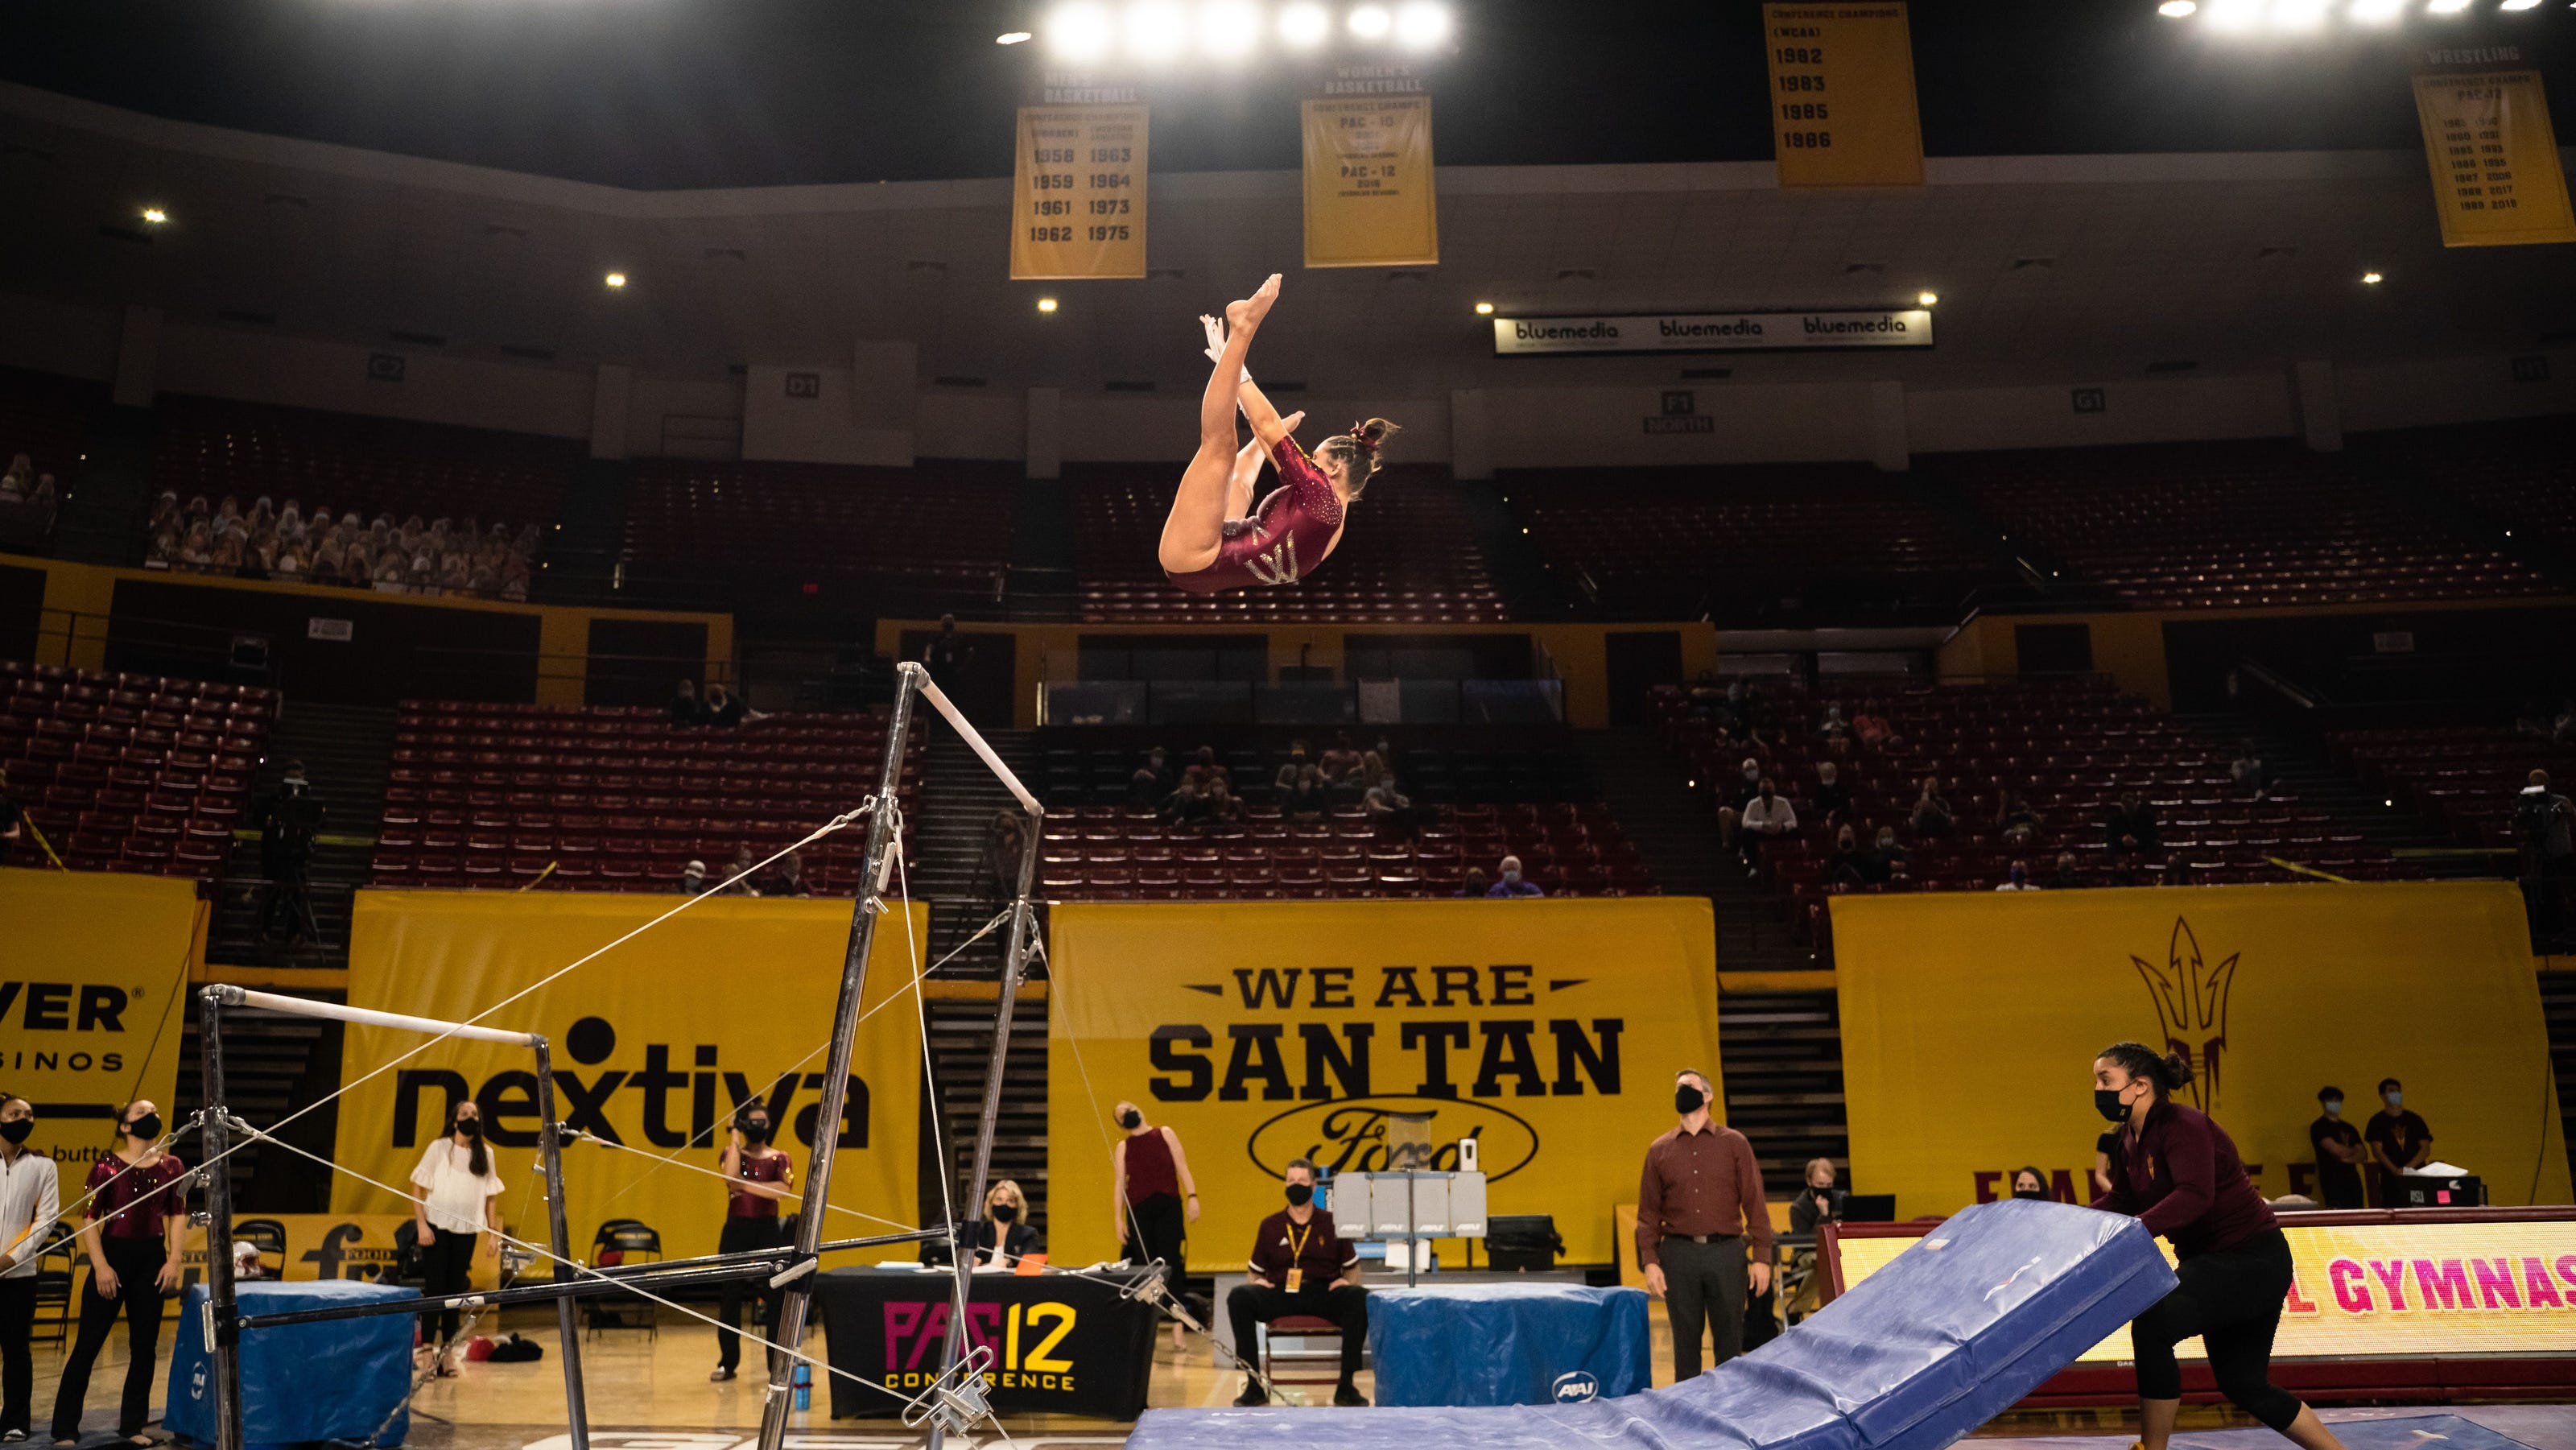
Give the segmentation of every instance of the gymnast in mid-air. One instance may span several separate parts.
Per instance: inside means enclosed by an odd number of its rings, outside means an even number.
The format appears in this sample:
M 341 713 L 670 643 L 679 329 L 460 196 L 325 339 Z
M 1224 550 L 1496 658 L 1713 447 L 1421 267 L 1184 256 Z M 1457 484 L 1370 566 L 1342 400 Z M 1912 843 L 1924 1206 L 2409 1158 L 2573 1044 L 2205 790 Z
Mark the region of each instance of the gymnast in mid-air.
M 1210 594 L 1241 588 L 1293 584 L 1330 554 L 1340 541 L 1349 505 L 1358 499 L 1380 465 L 1379 448 L 1397 426 L 1376 417 L 1321 442 L 1310 458 L 1292 437 L 1303 412 L 1282 418 L 1249 377 L 1245 364 L 1252 337 L 1278 295 L 1281 277 L 1273 273 L 1250 298 L 1228 304 L 1223 323 L 1202 316 L 1214 369 L 1200 404 L 1200 446 L 1184 473 L 1161 537 L 1158 560 L 1173 584 L 1188 592 Z M 1283 483 L 1252 509 L 1254 483 L 1266 456 Z M 1251 425 L 1254 439 L 1238 449 L 1234 418 L 1238 406 Z

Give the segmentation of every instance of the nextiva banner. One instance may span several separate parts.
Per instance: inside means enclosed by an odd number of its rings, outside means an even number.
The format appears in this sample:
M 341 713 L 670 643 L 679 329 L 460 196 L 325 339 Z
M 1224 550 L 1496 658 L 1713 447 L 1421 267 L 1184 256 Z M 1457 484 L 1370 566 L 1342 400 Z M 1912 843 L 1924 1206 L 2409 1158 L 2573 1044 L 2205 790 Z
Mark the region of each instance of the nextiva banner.
M 1261 1217 L 1282 1207 L 1281 1174 L 1300 1156 L 1331 1172 L 1386 1170 L 1392 1116 L 1427 1113 L 1439 1170 L 1459 1167 L 1459 1140 L 1474 1139 L 1493 1214 L 1552 1214 L 1572 1262 L 1612 1260 L 1612 1205 L 1633 1199 L 1648 1142 L 1673 1123 L 1673 1073 L 1687 1067 L 1719 1077 L 1712 931 L 1706 900 L 1640 898 L 1620 900 L 1061 905 L 1052 917 L 1049 1138 L 1053 1257 L 1063 1263 L 1114 1257 L 1107 1140 L 1110 1106 L 1124 1098 L 1180 1135 L 1202 1197 L 1202 1217 L 1189 1232 L 1192 1265 L 1241 1264 Z
M 726 1185 L 663 1159 L 714 1170 L 736 1104 L 763 1101 L 805 1187 L 818 1123 L 825 1057 L 852 911 L 847 901 L 707 899 L 493 1013 L 486 1025 L 545 1033 L 553 1043 L 555 1106 L 567 1124 L 634 1152 L 577 1143 L 565 1151 L 567 1218 L 578 1249 L 607 1218 L 639 1219 L 658 1231 L 668 1257 L 713 1253 L 725 1213 Z M 468 1020 L 669 910 L 670 897 L 369 890 L 359 894 L 353 921 L 349 1001 L 356 1006 L 453 1021 Z M 359 1026 L 347 1028 L 336 1161 L 400 1190 L 461 1099 L 477 1101 L 504 1186 L 500 1202 L 510 1233 L 542 1241 L 546 1209 L 534 1182 L 538 1087 L 530 1050 Z M 839 1137 L 831 1201 L 871 1218 L 835 1217 L 827 1232 L 870 1232 L 915 1222 L 920 1065 L 918 1018 L 909 994 L 916 958 L 908 945 L 927 941 L 926 908 L 914 906 L 912 923 L 890 914 L 877 931 Z M 332 1205 L 340 1213 L 409 1211 L 405 1200 L 339 1174 Z
M 1694 313 L 1492 318 L 1494 350 L 1497 357 L 1625 353 L 1924 348 L 1933 346 L 1932 315 L 1926 308 L 1900 310 Z

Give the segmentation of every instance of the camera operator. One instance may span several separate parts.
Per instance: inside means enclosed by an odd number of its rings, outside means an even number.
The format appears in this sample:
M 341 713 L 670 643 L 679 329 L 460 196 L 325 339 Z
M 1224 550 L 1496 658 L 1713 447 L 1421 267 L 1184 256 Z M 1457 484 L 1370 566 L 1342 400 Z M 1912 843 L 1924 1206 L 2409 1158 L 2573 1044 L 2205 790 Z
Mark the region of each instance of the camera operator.
M 2552 790 L 2548 772 L 2536 769 L 2529 773 L 2527 787 L 2517 796 L 2512 815 L 2513 830 L 2523 852 L 2523 887 L 2535 946 L 2548 950 L 2567 929 L 2567 896 L 2571 878 L 2576 878 L 2576 803 Z
M 262 873 L 271 884 L 271 893 L 262 919 L 261 934 L 265 941 L 284 937 L 292 944 L 318 940 L 320 933 L 311 908 L 307 875 L 325 809 L 313 793 L 301 760 L 287 760 L 277 789 L 260 803 Z

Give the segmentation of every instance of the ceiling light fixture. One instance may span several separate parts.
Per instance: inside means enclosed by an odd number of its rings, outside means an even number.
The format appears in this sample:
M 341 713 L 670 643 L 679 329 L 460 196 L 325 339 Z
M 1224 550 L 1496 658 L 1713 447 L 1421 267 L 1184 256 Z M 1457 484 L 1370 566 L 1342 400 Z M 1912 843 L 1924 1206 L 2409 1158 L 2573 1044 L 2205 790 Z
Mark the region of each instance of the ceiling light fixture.
M 1352 34 L 1363 41 L 1383 40 L 1393 28 L 1393 17 L 1382 5 L 1366 4 L 1354 8 L 1349 14 L 1346 22 Z
M 2158 14 L 2171 19 L 2184 19 L 2196 13 L 2198 6 L 2195 0 L 2163 0 L 2158 9 Z
M 1428 49 L 1438 46 L 1449 38 L 1451 21 L 1449 12 L 1445 7 L 1430 0 L 1415 0 L 1400 7 L 1395 16 L 1395 31 L 1398 41 L 1407 48 Z
M 2372 24 L 2383 24 L 2392 22 L 2401 17 L 2406 5 L 2406 0 L 2354 0 L 2349 12 L 2350 18 L 2356 22 Z
M 1474 306 L 1475 312 L 1481 316 L 1491 316 L 1495 311 L 1495 305 L 1489 301 L 1478 301 Z
M 1034 37 L 1030 31 L 1008 31 L 996 37 L 996 45 L 1008 46 L 1026 43 Z
M 1917 302 L 1921 307 L 1929 308 L 1937 304 L 1939 300 L 1938 294 L 1928 289 L 1918 294 Z
M 611 271 L 604 276 L 604 284 L 611 289 L 620 289 L 625 287 L 629 280 L 625 273 L 617 271 Z
M 1222 58 L 1235 58 L 1249 54 L 1260 42 L 1263 26 L 1258 8 L 1241 0 L 1213 0 L 1200 9 L 1197 26 L 1200 46 L 1208 54 Z
M 1281 39 L 1293 47 L 1308 48 L 1321 43 L 1329 33 L 1330 19 L 1328 12 L 1320 5 L 1311 3 L 1298 3 L 1287 6 L 1281 13 L 1279 24 Z
M 145 224 L 160 225 L 168 222 L 168 214 L 162 208 L 156 206 L 143 208 L 140 215 Z
M 2383 280 L 2383 274 L 2377 271 L 2367 271 L 2361 275 L 2361 281 L 2366 285 L 2379 285 Z
M 1059 303 L 1055 297 L 1041 297 L 1037 302 L 1037 310 L 1043 314 L 1054 314 L 1058 309 Z
M 1115 26 L 1104 7 L 1089 2 L 1063 5 L 1048 16 L 1045 27 L 1050 48 L 1061 58 L 1074 61 L 1094 61 L 1106 55 L 1115 38 Z
M 1173 0 L 1139 0 L 1127 9 L 1124 26 L 1127 51 L 1136 58 L 1150 62 L 1166 61 L 1177 57 L 1189 38 L 1188 18 L 1184 8 Z

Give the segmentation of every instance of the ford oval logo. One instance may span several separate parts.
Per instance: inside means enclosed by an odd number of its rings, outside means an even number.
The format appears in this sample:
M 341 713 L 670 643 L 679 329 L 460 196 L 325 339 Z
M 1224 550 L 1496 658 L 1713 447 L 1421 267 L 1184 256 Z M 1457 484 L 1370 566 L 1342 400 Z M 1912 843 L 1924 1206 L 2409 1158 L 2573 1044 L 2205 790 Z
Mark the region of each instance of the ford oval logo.
M 1391 1113 L 1429 1113 L 1435 1172 L 1458 1169 L 1458 1139 L 1476 1138 L 1480 1165 L 1489 1182 L 1505 1179 L 1528 1165 L 1538 1149 L 1538 1135 L 1530 1122 L 1490 1102 L 1392 1094 L 1309 1104 L 1280 1113 L 1257 1126 L 1246 1143 L 1249 1157 L 1265 1174 L 1280 1179 L 1286 1163 L 1303 1156 L 1330 1173 L 1388 1171 L 1387 1120 Z
M 1573 1371 L 1557 1377 L 1552 1383 L 1551 1394 L 1556 1403 L 1580 1403 L 1596 1399 L 1599 1394 L 1599 1382 L 1592 1373 L 1585 1371 Z

